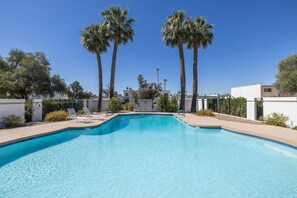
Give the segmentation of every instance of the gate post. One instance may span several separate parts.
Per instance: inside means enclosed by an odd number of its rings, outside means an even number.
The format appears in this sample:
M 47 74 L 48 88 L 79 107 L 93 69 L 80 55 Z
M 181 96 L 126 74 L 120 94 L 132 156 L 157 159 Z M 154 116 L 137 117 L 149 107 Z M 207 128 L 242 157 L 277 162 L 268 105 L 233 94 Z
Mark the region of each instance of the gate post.
M 247 119 L 253 120 L 257 120 L 257 110 L 256 99 L 254 98 L 251 98 L 247 99 L 246 109 L 247 111 Z
M 33 99 L 32 102 L 32 122 L 41 121 L 42 121 L 42 99 Z

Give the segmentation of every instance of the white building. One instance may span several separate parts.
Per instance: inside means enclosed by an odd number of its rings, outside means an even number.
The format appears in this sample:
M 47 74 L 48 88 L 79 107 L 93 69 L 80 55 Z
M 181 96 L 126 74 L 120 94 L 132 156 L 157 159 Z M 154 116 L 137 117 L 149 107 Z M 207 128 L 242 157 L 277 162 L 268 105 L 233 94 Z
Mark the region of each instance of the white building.
M 131 89 L 125 89 L 127 90 L 123 90 L 123 97 L 125 102 L 135 102 L 135 100 L 133 96 L 133 90 Z
M 231 96 L 236 98 L 240 97 L 249 98 L 255 98 L 270 97 L 274 97 L 279 96 L 279 92 L 278 91 L 274 86 L 270 85 L 254 84 L 255 85 L 250 85 L 238 87 L 231 88 Z

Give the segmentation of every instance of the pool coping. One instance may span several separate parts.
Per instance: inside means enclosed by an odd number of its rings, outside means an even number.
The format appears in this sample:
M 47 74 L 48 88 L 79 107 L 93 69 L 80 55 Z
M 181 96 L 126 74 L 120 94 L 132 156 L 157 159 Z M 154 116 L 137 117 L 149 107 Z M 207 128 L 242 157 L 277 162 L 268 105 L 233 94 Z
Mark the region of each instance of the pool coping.
M 151 112 L 130 112 L 128 113 L 117 113 L 113 115 L 108 117 L 104 120 L 92 120 L 95 121 L 90 123 L 76 122 L 70 121 L 32 126 L 23 127 L 11 129 L 4 129 L 0 130 L 0 147 L 19 142 L 35 138 L 49 135 L 61 132 L 67 130 L 75 129 L 92 128 L 96 128 L 118 116 L 133 115 L 141 114 L 142 115 L 171 115 L 188 125 L 193 127 L 206 128 L 217 128 L 226 130 L 231 132 L 250 136 L 272 141 L 278 143 L 283 144 L 296 149 L 297 147 L 297 132 L 293 130 L 280 127 L 271 126 L 265 125 L 255 125 L 251 124 L 228 121 L 224 121 L 209 117 L 199 117 L 195 115 L 186 113 L 185 116 L 175 113 Z M 40 130 L 44 130 L 40 132 L 34 132 L 34 130 Z M 264 133 L 266 129 L 270 133 Z M 282 137 L 282 133 L 284 133 L 286 137 Z M 6 136 L 6 139 L 2 137 L 3 135 Z

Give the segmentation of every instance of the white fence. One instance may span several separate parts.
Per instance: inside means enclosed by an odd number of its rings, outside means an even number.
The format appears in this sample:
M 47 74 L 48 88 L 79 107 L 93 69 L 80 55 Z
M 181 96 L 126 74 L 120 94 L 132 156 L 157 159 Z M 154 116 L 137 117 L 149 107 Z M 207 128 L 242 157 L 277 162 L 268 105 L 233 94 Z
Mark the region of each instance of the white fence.
M 202 110 L 203 109 L 207 109 L 208 107 L 207 99 L 197 99 L 196 107 L 196 111 Z M 185 112 L 190 112 L 191 108 L 192 100 L 192 98 L 186 98 L 185 103 Z
M 263 100 L 263 116 L 265 117 L 269 115 L 274 112 L 283 114 L 289 118 L 289 121 L 286 123 L 290 126 L 297 126 L 297 97 L 264 97 Z
M 0 126 L 3 121 L 3 118 L 14 114 L 22 117 L 24 121 L 25 117 L 25 100 L 23 99 L 0 99 Z
M 287 125 L 291 126 L 296 126 L 297 124 L 297 97 L 263 97 L 263 117 L 265 118 L 271 114 L 273 113 L 277 113 L 282 114 L 288 117 L 290 121 L 287 121 Z M 247 99 L 247 118 L 253 120 L 257 120 L 257 116 L 256 99 Z
M 89 100 L 85 100 L 83 101 L 83 105 L 84 107 L 88 107 L 90 111 L 94 112 L 98 111 L 97 110 L 98 99 L 91 99 Z M 105 111 L 107 109 L 108 105 L 108 103 L 109 99 L 104 98 L 103 100 L 102 98 L 101 111 Z

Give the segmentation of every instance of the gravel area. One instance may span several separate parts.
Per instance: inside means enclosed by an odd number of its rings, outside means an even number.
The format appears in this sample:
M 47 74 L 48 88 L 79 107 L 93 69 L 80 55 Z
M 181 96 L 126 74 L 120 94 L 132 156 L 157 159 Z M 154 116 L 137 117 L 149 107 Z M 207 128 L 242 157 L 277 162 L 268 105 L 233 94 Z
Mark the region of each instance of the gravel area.
M 263 125 L 264 123 L 260 121 L 249 120 L 244 118 L 237 117 L 223 114 L 216 114 L 215 117 L 216 118 L 220 120 L 232 121 L 244 123 L 255 124 L 259 125 Z

